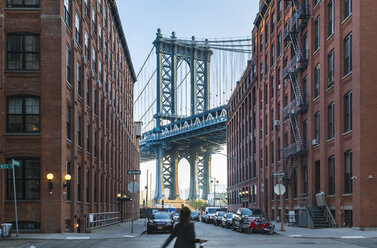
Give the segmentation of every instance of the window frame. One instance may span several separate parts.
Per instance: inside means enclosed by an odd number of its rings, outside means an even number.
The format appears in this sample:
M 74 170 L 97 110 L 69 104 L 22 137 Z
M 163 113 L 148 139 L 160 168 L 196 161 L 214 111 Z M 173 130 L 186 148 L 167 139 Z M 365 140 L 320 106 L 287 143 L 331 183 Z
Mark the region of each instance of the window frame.
M 315 19 L 314 26 L 314 51 L 318 51 L 316 50 L 320 49 L 320 16 L 319 16 Z
M 332 49 L 328 55 L 328 88 L 330 88 L 334 85 L 335 67 L 335 53 L 334 48 L 333 51 Z
M 319 143 L 320 140 L 320 113 L 318 110 L 314 115 L 314 138 L 318 140 Z
M 345 38 L 343 43 L 344 47 L 344 69 L 344 73 L 343 75 L 345 76 L 351 73 L 352 73 L 352 32 L 350 32 Z
M 352 11 L 352 0 L 344 0 L 344 20 L 348 18 L 350 15 L 351 17 Z
M 344 194 L 352 194 L 352 188 L 353 190 L 352 183 L 352 150 L 349 150 L 344 153 Z M 350 163 L 347 163 L 348 162 Z
M 335 30 L 334 31 L 335 25 L 334 18 L 335 14 L 334 9 L 334 2 L 335 1 L 331 0 L 330 1 L 328 4 L 328 33 L 328 37 L 332 35 L 333 34 Z
M 6 68 L 9 71 L 40 71 L 40 34 L 32 33 L 23 33 L 16 32 L 12 33 L 6 33 Z M 37 69 L 32 69 L 26 68 L 26 55 L 28 54 L 37 55 L 38 59 Z M 21 51 L 11 51 L 9 46 L 10 42 L 9 39 L 12 37 L 17 37 L 17 36 L 21 37 Z M 10 56 L 12 54 L 16 54 L 21 54 L 21 68 L 9 68 Z M 26 48 L 24 47 L 25 43 L 25 38 L 26 36 L 30 36 L 34 38 L 37 43 L 35 51 L 26 51 Z
M 17 197 L 16 195 L 17 200 L 40 200 L 41 198 L 41 167 L 40 158 L 38 157 L 11 157 L 7 158 L 7 160 L 9 164 L 10 163 L 12 158 L 20 162 L 21 166 L 16 166 L 15 169 L 15 173 L 16 185 L 18 180 L 22 186 L 21 193 L 21 195 L 18 187 L 17 190 Z M 12 170 L 7 170 L 5 179 L 6 181 L 6 192 L 4 192 L 6 195 L 6 200 L 14 200 L 13 187 L 13 181 Z M 39 196 L 37 197 L 26 197 L 26 185 L 27 181 L 38 181 L 37 186 L 38 187 L 39 185 Z M 39 171 L 35 174 L 39 174 L 39 178 L 36 177 L 26 178 L 27 165 L 29 165 L 24 162 L 28 160 L 33 162 L 30 163 L 37 162 L 39 163 Z M 21 179 L 18 179 L 18 178 L 20 174 L 16 172 L 20 170 L 21 170 Z M 36 166 L 31 168 L 36 169 Z
M 328 159 L 328 195 L 335 195 L 335 159 L 334 155 L 331 155 Z
M 72 110 L 71 106 L 67 103 L 66 108 L 66 139 L 70 141 L 72 141 Z
M 39 4 L 39 0 L 35 0 L 36 4 L 27 4 L 26 5 L 25 0 L 22 0 L 22 4 L 12 3 L 11 4 L 12 0 L 7 0 L 7 8 L 38 8 L 40 3 Z
M 352 89 L 345 94 L 343 98 L 344 104 L 344 109 L 343 107 L 344 115 L 344 133 L 352 131 Z
M 71 26 L 71 4 L 70 0 L 64 0 L 64 20 L 66 24 L 70 29 Z
M 331 102 L 328 106 L 328 140 L 333 139 L 335 135 L 335 131 L 334 118 L 335 117 L 334 112 L 335 109 L 334 102 Z
M 6 115 L 7 120 L 6 127 L 7 133 L 40 133 L 41 131 L 41 127 L 40 108 L 40 104 L 41 106 L 40 100 L 40 96 L 30 95 L 10 95 L 6 97 L 7 105 L 6 109 L 7 113 Z M 9 104 L 10 98 L 20 98 L 21 96 L 22 102 L 22 113 L 20 114 L 9 114 Z M 39 101 L 39 105 L 38 114 L 27 114 L 26 111 L 26 100 L 27 98 L 31 98 L 38 99 Z M 9 116 L 12 115 L 17 115 L 17 116 L 21 115 L 22 121 L 22 130 L 12 131 L 9 128 Z M 39 115 L 38 122 L 39 129 L 35 131 L 26 131 L 26 116 L 37 116 L 35 115 Z
M 314 75 L 314 99 L 315 99 L 320 96 L 320 65 L 319 63 L 315 66 Z

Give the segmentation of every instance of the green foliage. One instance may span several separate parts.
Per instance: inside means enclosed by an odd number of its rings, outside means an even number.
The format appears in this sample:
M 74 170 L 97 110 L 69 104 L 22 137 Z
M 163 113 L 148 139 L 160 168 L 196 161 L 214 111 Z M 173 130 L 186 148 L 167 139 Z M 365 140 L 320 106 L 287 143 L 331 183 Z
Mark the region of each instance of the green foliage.
M 201 200 L 197 200 L 195 201 L 190 201 L 189 204 L 193 209 L 197 209 L 199 210 L 204 208 L 209 205 L 208 204 L 208 203 Z

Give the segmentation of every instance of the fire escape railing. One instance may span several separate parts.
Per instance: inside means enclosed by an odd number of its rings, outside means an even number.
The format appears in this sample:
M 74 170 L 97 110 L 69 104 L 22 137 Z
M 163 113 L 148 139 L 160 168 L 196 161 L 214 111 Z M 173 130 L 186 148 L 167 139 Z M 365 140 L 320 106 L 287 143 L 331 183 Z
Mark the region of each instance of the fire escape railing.
M 284 180 L 289 183 L 292 173 L 296 166 L 297 158 L 299 156 L 306 153 L 306 148 L 303 143 L 298 118 L 299 113 L 306 111 L 306 103 L 303 96 L 300 83 L 297 75 L 299 71 L 305 69 L 308 63 L 308 51 L 302 47 L 300 40 L 300 34 L 307 24 L 309 19 L 309 11 L 308 6 L 302 6 L 299 0 L 284 0 L 287 1 L 292 1 L 294 12 L 292 16 L 288 21 L 284 33 L 284 37 L 285 41 L 290 42 L 295 55 L 293 57 L 287 64 L 283 72 L 283 77 L 291 82 L 292 89 L 294 94 L 294 98 L 283 110 L 283 114 L 284 118 L 289 118 L 292 130 L 294 140 L 292 144 L 288 145 L 282 149 L 282 153 L 283 157 L 286 162 L 284 168 L 285 176 Z

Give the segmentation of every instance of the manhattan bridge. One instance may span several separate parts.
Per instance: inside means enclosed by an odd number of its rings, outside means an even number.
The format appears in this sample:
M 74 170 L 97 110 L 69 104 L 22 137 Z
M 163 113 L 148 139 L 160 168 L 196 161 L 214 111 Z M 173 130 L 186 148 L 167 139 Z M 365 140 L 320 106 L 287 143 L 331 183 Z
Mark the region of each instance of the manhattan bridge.
M 196 39 L 193 35 L 192 39 L 177 38 L 174 32 L 169 36 L 163 36 L 159 28 L 152 48 L 138 74 L 137 81 L 134 86 L 134 112 L 135 120 L 143 123 L 140 145 L 140 162 L 156 160 L 156 180 L 154 200 L 157 202 L 163 199 L 175 200 L 180 199 L 178 180 L 178 164 L 181 159 L 186 159 L 190 166 L 190 184 L 188 200 L 202 199 L 207 201 L 207 196 L 210 192 L 211 170 L 211 154 L 220 151 L 222 146 L 226 143 L 226 105 L 251 56 L 251 37 L 246 37 L 219 39 Z

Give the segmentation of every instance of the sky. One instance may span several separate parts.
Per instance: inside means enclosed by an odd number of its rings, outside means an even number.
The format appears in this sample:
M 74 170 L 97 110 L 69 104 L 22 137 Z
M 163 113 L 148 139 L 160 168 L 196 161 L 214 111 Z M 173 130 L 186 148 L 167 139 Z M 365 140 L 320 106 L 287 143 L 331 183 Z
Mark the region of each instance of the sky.
M 136 74 L 140 69 L 152 47 L 152 42 L 155 41 L 157 29 L 160 28 L 163 35 L 168 36 L 174 31 L 177 37 L 189 38 L 194 36 L 198 39 L 203 38 L 223 38 L 251 36 L 253 22 L 257 13 L 259 0 L 116 0 L 119 13 Z M 216 178 L 219 182 L 219 186 L 216 191 L 226 191 L 227 178 L 226 159 L 226 146 L 221 153 L 212 155 L 212 176 Z M 178 166 L 179 187 L 182 189 L 189 187 L 189 166 L 187 161 L 181 161 Z M 155 162 L 141 164 L 142 175 L 141 173 L 140 184 L 142 190 L 146 184 L 146 174 L 147 169 L 152 175 L 152 192 L 154 191 L 155 185 L 155 173 L 156 167 Z

